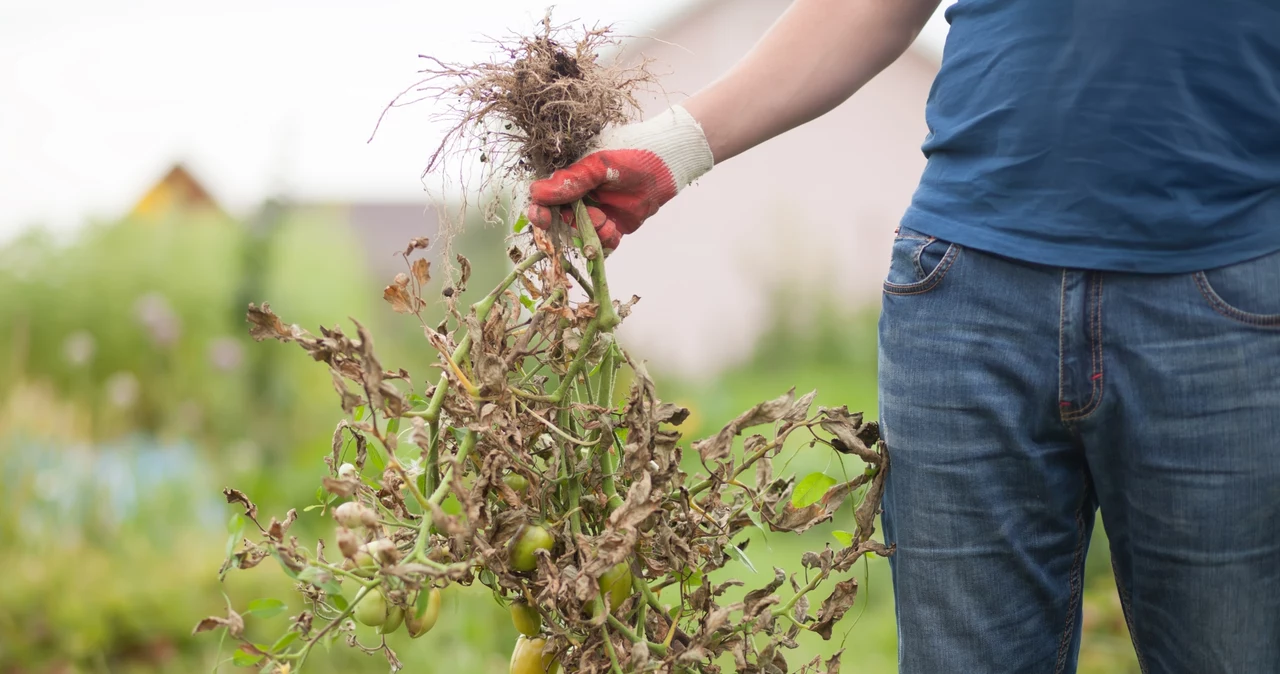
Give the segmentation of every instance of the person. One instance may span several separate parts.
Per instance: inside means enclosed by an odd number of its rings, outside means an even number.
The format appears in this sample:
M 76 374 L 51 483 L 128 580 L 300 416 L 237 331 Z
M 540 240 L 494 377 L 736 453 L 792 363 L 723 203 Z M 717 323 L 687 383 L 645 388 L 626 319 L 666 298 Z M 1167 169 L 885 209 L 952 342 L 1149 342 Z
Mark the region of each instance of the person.
M 900 671 L 905 674 L 1074 672 L 1082 629 L 1081 578 L 1097 510 L 1105 523 L 1119 596 L 1142 672 L 1195 674 L 1280 672 L 1280 4 L 1273 0 L 959 0 L 945 10 L 951 28 L 926 108 L 925 169 L 895 236 L 883 285 L 879 333 L 879 415 L 890 461 L 882 514 L 895 591 Z M 651 119 L 606 129 L 586 157 L 530 187 L 529 219 L 545 228 L 556 210 L 587 196 L 592 223 L 610 249 L 712 167 L 835 108 L 905 52 L 938 6 L 938 0 L 795 0 L 753 49 L 720 80 Z

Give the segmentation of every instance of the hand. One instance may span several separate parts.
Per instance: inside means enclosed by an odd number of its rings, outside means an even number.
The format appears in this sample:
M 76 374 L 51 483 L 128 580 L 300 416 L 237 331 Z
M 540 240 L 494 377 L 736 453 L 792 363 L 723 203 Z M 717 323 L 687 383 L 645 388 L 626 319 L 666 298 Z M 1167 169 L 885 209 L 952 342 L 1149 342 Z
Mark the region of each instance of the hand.
M 562 220 L 571 225 L 575 225 L 572 202 L 588 198 L 587 211 L 605 249 L 616 249 L 623 234 L 630 234 L 682 189 L 712 168 L 714 162 L 711 150 L 698 122 L 681 106 L 674 106 L 661 114 L 646 121 L 606 129 L 598 136 L 594 149 L 572 165 L 530 185 L 531 204 L 525 213 L 532 224 L 545 230 L 552 224 L 552 208 L 559 208 Z

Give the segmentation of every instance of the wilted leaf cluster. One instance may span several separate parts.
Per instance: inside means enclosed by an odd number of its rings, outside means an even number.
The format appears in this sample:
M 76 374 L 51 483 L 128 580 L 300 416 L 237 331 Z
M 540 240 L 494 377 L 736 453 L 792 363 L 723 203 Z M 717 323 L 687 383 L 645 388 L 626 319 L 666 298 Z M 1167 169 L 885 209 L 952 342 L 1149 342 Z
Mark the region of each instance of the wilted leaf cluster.
M 677 429 L 689 411 L 659 398 L 655 382 L 613 339 L 613 330 L 634 303 L 609 301 L 601 258 L 587 260 L 594 284 L 577 288 L 565 272 L 575 251 L 559 250 L 539 231 L 537 251 L 524 257 L 513 249 L 514 268 L 499 286 L 467 308 L 456 291 L 443 299 L 449 317 L 440 326 L 423 325 L 426 346 L 437 351 L 439 371 L 431 383 L 402 370 L 384 369 L 367 330 L 356 322 L 354 335 L 323 326 L 317 335 L 287 324 L 266 305 L 248 311 L 253 337 L 294 343 L 329 368 L 346 419 L 338 423 L 318 508 L 336 519 L 335 537 L 310 551 L 285 535 L 296 514 L 261 527 L 262 538 L 230 552 L 227 567 L 246 568 L 274 555 L 309 604 L 306 633 L 284 652 L 259 654 L 263 662 L 298 665 L 314 642 L 343 633 L 361 649 L 348 618 L 356 610 L 344 588 L 380 593 L 392 610 L 411 611 L 428 588 L 482 583 L 504 602 L 521 600 L 538 612 L 545 646 L 568 672 L 719 672 L 726 656 L 738 672 L 789 672 L 783 653 L 804 629 L 828 638 L 857 595 L 855 578 L 838 581 L 819 603 L 812 596 L 868 552 L 889 554 L 872 536 L 887 460 L 874 425 L 842 408 L 813 408 L 813 396 L 790 393 L 752 407 L 711 437 L 686 445 Z M 793 575 L 776 568 L 774 581 L 731 603 L 722 598 L 739 580 L 714 583 L 716 570 L 743 556 L 741 540 L 749 527 L 797 533 L 828 520 L 855 494 L 862 495 L 849 545 L 806 554 Z M 858 455 L 869 469 L 844 483 L 774 475 L 773 461 L 795 432 L 827 451 Z M 429 279 L 411 271 L 390 285 L 384 295 L 396 312 L 420 316 Z M 621 591 L 606 597 L 599 579 L 619 567 L 629 572 Z M 239 503 L 255 524 L 258 516 L 247 495 L 228 489 L 228 501 Z M 533 527 L 549 534 L 548 546 L 519 547 Z M 418 239 L 404 253 L 409 269 L 421 268 L 414 254 L 429 244 Z M 836 672 L 838 661 L 821 667 Z
M 603 249 L 593 230 L 570 232 L 561 222 L 547 232 L 516 224 L 533 245 L 511 248 L 512 270 L 499 285 L 470 305 L 462 303 L 471 266 L 459 255 L 460 277 L 433 291 L 426 239 L 414 239 L 402 252 L 407 268 L 383 292 L 393 311 L 417 318 L 438 373 L 386 369 L 365 326 L 353 320 L 354 332 L 321 327 L 317 335 L 284 321 L 265 304 L 248 308 L 252 336 L 295 344 L 328 368 L 345 418 L 336 427 L 317 503 L 308 507 L 335 518 L 334 537 L 309 548 L 286 534 L 297 513 L 262 527 L 249 496 L 230 489 L 225 494 L 262 533 L 253 541 L 233 531 L 223 572 L 275 558 L 308 606 L 273 647 L 244 641 L 242 615 L 206 619 L 196 630 L 223 628 L 243 643 L 236 659 L 269 672 L 297 672 L 316 645 L 344 638 L 351 647 L 384 654 L 394 671 L 401 665 L 383 637 L 373 647 L 359 640 L 353 618 L 385 634 L 402 626 L 415 638 L 430 630 L 441 587 L 480 583 L 511 608 L 522 637 L 513 654 L 512 674 L 548 666 L 578 673 L 669 672 L 782 674 L 793 670 L 784 655 L 804 630 L 828 639 L 857 596 L 851 568 L 864 554 L 892 552 L 872 539 L 888 460 L 875 425 L 842 408 L 813 408 L 814 393 L 797 397 L 794 391 L 752 407 L 711 437 L 687 444 L 678 430 L 689 411 L 660 397 L 653 379 L 613 338 L 638 298 L 623 303 L 610 298 Z M 608 32 L 592 31 L 565 42 L 547 19 L 539 36 L 518 39 L 501 62 L 431 71 L 425 94 L 452 100 L 463 120 L 440 149 L 467 138 L 487 153 L 505 151 L 498 165 L 521 179 L 545 174 L 576 159 L 605 124 L 624 120 L 631 89 L 648 74 L 598 66 L 595 51 Z M 855 525 L 837 547 L 806 553 L 790 574 L 779 568 L 766 586 L 727 593 L 744 582 L 715 573 L 734 559 L 750 564 L 743 550 L 748 528 L 799 533 L 828 520 L 848 502 Z M 822 450 L 857 455 L 868 467 L 851 480 L 775 474 L 774 460 L 793 436 Z M 447 310 L 443 323 L 428 326 L 423 310 L 434 294 Z M 840 655 L 802 665 L 796 672 L 839 672 Z M 579 201 L 576 222 L 590 221 Z

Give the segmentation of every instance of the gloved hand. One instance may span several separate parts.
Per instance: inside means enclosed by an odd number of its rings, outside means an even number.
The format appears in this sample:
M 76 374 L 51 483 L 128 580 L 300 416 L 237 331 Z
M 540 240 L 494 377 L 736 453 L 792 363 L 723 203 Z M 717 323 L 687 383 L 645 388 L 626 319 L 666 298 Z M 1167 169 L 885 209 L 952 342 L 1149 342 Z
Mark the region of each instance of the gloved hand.
M 664 204 L 714 165 L 713 155 L 699 124 L 683 107 L 674 106 L 665 112 L 642 122 L 607 128 L 600 133 L 593 149 L 575 163 L 530 186 L 531 203 L 526 212 L 528 220 L 544 230 L 552 225 L 552 208 L 558 207 L 565 222 L 574 225 L 574 217 L 570 203 L 588 197 L 587 211 L 605 249 L 616 249 L 623 235 L 632 233 Z

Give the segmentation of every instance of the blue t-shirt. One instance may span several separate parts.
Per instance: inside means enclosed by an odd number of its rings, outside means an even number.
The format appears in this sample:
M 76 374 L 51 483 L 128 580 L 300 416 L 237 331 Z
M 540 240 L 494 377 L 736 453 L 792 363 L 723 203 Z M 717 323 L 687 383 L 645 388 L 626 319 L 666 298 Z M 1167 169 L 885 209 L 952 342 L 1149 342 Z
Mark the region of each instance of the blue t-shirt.
M 959 0 L 945 12 L 951 25 L 939 73 L 931 90 L 926 111 L 929 133 L 923 145 L 928 163 L 903 225 L 974 248 L 1031 262 L 1061 266 L 1152 273 L 1179 273 L 1226 265 L 1280 250 L 1280 0 Z

